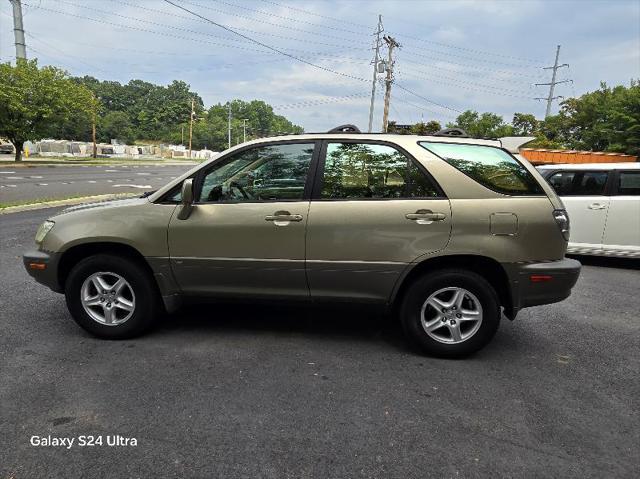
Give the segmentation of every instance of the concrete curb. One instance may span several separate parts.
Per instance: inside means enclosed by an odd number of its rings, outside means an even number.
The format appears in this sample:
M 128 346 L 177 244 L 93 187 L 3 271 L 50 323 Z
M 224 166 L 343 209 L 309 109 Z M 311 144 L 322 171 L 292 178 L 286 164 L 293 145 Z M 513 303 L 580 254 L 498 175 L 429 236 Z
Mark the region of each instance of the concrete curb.
M 117 199 L 121 199 L 139 196 L 139 194 L 129 193 L 122 193 L 118 194 L 109 194 L 89 196 L 50 201 L 0 208 L 0 215 L 50 208 L 61 206 L 68 206 L 91 202 L 96 202 Z

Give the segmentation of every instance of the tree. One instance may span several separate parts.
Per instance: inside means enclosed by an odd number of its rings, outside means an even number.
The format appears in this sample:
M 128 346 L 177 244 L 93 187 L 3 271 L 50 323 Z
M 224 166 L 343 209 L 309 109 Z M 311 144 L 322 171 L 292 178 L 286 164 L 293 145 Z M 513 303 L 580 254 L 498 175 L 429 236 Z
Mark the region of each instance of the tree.
M 442 129 L 440 124 L 438 121 L 432 120 L 427 123 L 419 122 L 412 126 L 410 133 L 418 135 L 427 135 L 438 132 Z
M 127 114 L 119 111 L 114 111 L 106 114 L 99 120 L 98 135 L 99 140 L 103 142 L 108 142 L 112 139 L 116 139 L 122 143 L 132 143 L 135 139 L 135 137 L 131 122 Z
M 535 135 L 538 131 L 539 122 L 534 115 L 530 114 L 520 113 L 515 113 L 513 117 L 512 124 L 515 135 L 522 136 L 526 136 Z
M 69 79 L 65 71 L 49 66 L 38 68 L 37 60 L 19 60 L 16 66 L 6 63 L 0 64 L 0 135 L 8 138 L 15 148 L 15 161 L 21 161 L 24 142 L 28 140 L 38 140 L 49 134 L 53 124 L 64 125 L 78 115 L 89 118 L 95 105 L 90 90 Z
M 487 112 L 481 114 L 472 110 L 466 110 L 457 117 L 455 122 L 447 124 L 447 128 L 461 128 L 467 132 L 471 137 L 488 138 L 496 138 L 513 135 L 513 127 L 505 123 L 502 117 L 496 114 Z

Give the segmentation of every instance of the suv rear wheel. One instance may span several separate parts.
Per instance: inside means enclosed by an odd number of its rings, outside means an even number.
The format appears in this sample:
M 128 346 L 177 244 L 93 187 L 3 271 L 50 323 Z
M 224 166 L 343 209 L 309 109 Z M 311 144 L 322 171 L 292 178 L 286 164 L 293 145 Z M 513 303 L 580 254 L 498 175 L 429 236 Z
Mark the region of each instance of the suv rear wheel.
M 500 304 L 496 293 L 491 284 L 479 275 L 473 272 L 462 270 L 446 269 L 421 277 L 411 284 L 404 297 L 401 307 L 401 319 L 404 331 L 419 348 L 428 354 L 443 357 L 463 357 L 478 351 L 490 341 L 497 330 L 500 320 Z
M 105 254 L 100 254 L 83 259 L 71 271 L 66 282 L 65 291 L 67 306 L 75 321 L 83 328 L 94 335 L 109 339 L 124 339 L 138 335 L 149 327 L 157 313 L 158 297 L 152 279 L 144 268 L 134 261 L 117 256 Z

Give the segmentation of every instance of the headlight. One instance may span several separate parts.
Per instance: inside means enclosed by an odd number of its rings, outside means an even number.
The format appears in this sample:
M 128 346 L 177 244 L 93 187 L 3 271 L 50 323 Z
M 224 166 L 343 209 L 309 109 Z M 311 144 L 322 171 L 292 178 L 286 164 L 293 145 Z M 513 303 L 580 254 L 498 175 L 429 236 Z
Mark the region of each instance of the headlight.
M 570 222 L 568 213 L 565 210 L 559 209 L 553 211 L 553 216 L 565 240 L 569 241 L 570 235 Z
M 41 244 L 48 232 L 54 227 L 55 223 L 53 221 L 47 220 L 41 224 L 38 229 L 36 233 L 35 240 L 36 243 Z

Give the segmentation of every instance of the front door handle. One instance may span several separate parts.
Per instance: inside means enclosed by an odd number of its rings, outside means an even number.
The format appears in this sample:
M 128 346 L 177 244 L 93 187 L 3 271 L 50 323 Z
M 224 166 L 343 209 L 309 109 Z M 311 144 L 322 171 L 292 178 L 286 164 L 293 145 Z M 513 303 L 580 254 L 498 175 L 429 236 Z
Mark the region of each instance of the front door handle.
M 606 204 L 600 203 L 593 203 L 588 206 L 588 209 L 595 210 L 602 210 L 607 208 Z
M 276 226 L 285 226 L 292 222 L 299 222 L 303 220 L 303 216 L 299 214 L 292 214 L 287 211 L 276 211 L 273 215 L 269 215 L 265 216 L 265 221 L 273 221 Z
M 417 224 L 430 224 L 435 221 L 443 221 L 446 217 L 446 215 L 442 213 L 424 209 L 420 209 L 414 213 L 405 214 L 405 218 L 409 220 L 416 221 Z

